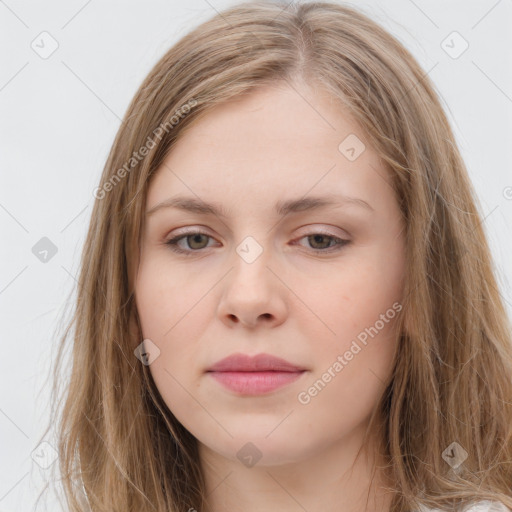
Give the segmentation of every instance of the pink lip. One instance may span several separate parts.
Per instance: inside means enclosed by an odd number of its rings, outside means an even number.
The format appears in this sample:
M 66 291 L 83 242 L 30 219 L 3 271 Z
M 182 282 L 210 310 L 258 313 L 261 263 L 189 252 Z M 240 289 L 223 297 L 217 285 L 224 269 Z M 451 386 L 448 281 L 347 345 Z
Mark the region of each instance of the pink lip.
M 234 354 L 213 365 L 207 372 L 220 383 L 227 388 L 238 393 L 249 395 L 257 395 L 272 391 L 296 380 L 304 373 L 305 369 L 292 364 L 285 360 L 266 354 L 259 354 L 253 357 L 242 354 Z

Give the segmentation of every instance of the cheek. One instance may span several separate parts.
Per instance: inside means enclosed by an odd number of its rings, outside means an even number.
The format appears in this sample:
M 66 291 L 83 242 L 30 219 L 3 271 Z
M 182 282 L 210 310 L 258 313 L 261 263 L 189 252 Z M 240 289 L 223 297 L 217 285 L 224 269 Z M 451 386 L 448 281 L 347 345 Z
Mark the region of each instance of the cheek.
M 203 309 L 208 300 L 207 294 L 211 287 L 207 281 L 188 276 L 183 272 L 165 268 L 153 263 L 140 267 L 136 288 L 136 303 L 144 338 L 148 338 L 157 345 L 160 351 L 159 357 L 151 364 L 150 369 L 154 376 L 163 383 L 165 388 L 174 385 L 173 376 L 180 382 L 190 382 L 194 379 L 193 369 L 198 372 L 201 362 L 197 357 L 198 348 L 196 340 L 200 340 L 208 318 Z
M 365 385 L 368 378 L 374 381 L 380 378 L 384 381 L 391 369 L 397 344 L 396 331 L 397 319 L 401 311 L 402 273 L 402 262 L 396 252 L 388 256 L 384 251 L 376 251 L 333 271 L 323 290 L 317 285 L 307 295 L 308 311 L 303 315 L 299 315 L 300 329 L 312 340 L 322 340 L 314 346 L 316 364 L 314 377 L 319 378 L 337 361 L 339 355 L 343 357 L 343 370 L 336 373 L 336 381 L 339 385 L 356 392 L 358 388 Z M 331 389 L 338 388 L 334 383 Z
M 320 424 L 326 437 L 335 436 L 339 429 L 349 431 L 370 414 L 385 389 L 385 384 L 391 373 L 397 346 L 397 340 L 395 327 L 401 308 L 400 270 L 383 275 L 390 261 L 374 259 L 351 265 L 350 270 L 340 272 L 329 282 L 328 293 L 315 292 L 310 298 L 312 307 L 323 322 L 316 332 L 319 342 L 314 345 L 314 372 L 301 389 L 300 407 L 316 420 L 310 429 L 315 430 L 316 424 Z M 309 333 L 308 338 L 312 339 L 311 317 L 305 318 L 300 328 Z
M 171 333 L 178 325 L 181 319 L 186 320 L 189 311 L 193 311 L 195 303 L 205 292 L 206 285 L 201 280 L 182 272 L 177 268 L 166 265 L 158 258 L 154 257 L 140 266 L 136 286 L 136 302 L 143 329 L 144 336 L 169 337 Z
M 353 262 L 341 268 L 337 268 L 330 272 L 327 279 L 313 281 L 301 280 L 303 287 L 296 287 L 298 297 L 305 297 L 304 301 L 309 308 L 308 325 L 323 325 L 322 330 L 325 339 L 330 333 L 333 340 L 355 334 L 374 324 L 395 302 L 401 300 L 401 281 L 402 271 L 396 266 L 396 262 L 390 262 L 384 258 L 375 257 L 362 259 Z M 318 318 L 315 322 L 311 322 L 311 312 Z
M 199 375 L 199 365 L 196 340 L 200 338 L 200 333 L 205 329 L 201 324 L 204 320 L 204 311 L 201 316 L 201 304 L 197 300 L 208 291 L 195 288 L 207 288 L 196 280 L 189 282 L 176 272 L 166 271 L 155 265 L 148 265 L 140 268 L 136 289 L 136 303 L 144 339 L 149 338 L 160 350 L 159 356 L 150 364 L 149 369 L 156 386 L 164 401 L 180 422 L 189 430 L 194 431 L 194 417 L 201 417 L 200 407 L 190 396 L 195 394 Z

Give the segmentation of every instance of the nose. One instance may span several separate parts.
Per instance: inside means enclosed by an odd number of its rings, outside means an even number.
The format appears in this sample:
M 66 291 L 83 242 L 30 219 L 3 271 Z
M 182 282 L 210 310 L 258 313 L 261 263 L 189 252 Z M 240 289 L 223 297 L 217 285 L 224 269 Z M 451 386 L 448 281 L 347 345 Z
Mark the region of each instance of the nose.
M 233 256 L 231 269 L 223 281 L 222 295 L 218 307 L 218 314 L 221 320 L 231 328 L 238 324 L 253 329 L 261 325 L 269 327 L 276 327 L 284 321 L 288 311 L 287 300 L 288 289 L 284 284 L 279 274 L 283 272 L 273 266 L 270 250 L 263 249 L 255 258 L 255 246 L 240 244 Z M 248 248 L 249 246 L 249 251 L 243 251 Z

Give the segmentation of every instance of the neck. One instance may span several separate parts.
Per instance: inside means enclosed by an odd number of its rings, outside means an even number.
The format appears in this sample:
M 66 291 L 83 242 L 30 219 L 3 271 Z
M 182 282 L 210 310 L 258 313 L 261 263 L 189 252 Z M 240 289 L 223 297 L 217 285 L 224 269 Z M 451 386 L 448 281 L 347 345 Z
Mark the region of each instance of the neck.
M 208 506 L 207 512 L 219 512 L 227 510 L 244 510 L 244 512 L 259 512 L 268 510 L 271 503 L 272 509 L 282 512 L 292 512 L 321 510 L 325 512 L 389 512 L 393 493 L 384 487 L 390 486 L 390 480 L 385 467 L 386 461 L 383 456 L 377 456 L 378 450 L 362 450 L 358 457 L 358 451 L 361 446 L 363 432 L 359 431 L 326 446 L 312 454 L 301 454 L 293 462 L 277 465 L 257 465 L 247 468 L 235 458 L 226 458 L 200 443 L 199 450 L 202 468 L 205 477 Z

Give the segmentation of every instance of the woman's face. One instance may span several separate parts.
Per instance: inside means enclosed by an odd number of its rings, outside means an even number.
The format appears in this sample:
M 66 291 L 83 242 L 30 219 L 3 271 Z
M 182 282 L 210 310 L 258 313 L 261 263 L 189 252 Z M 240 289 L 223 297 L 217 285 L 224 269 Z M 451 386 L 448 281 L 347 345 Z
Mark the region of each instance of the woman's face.
M 157 387 L 172 413 L 199 441 L 200 449 L 246 464 L 273 465 L 303 460 L 342 443 L 354 443 L 380 397 L 391 372 L 396 346 L 396 318 L 401 307 L 404 254 L 403 224 L 389 175 L 359 129 L 325 93 L 275 86 L 218 106 L 185 132 L 154 177 L 148 192 L 145 226 L 141 259 L 136 282 L 136 303 L 148 352 L 159 355 L 148 365 Z M 273 371 L 270 364 L 252 374 L 240 366 L 210 373 L 212 365 L 233 354 L 249 355 L 266 354 L 287 360 L 297 370 Z M 160 203 L 180 197 L 174 206 L 156 208 Z M 179 236 L 172 246 L 166 242 Z

